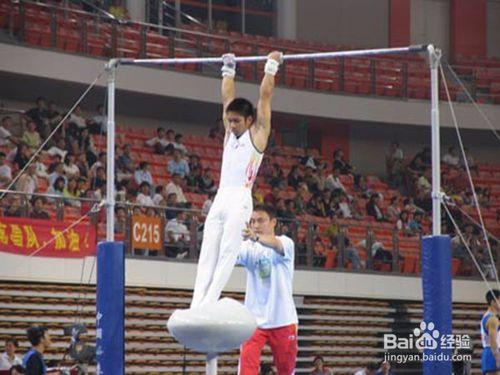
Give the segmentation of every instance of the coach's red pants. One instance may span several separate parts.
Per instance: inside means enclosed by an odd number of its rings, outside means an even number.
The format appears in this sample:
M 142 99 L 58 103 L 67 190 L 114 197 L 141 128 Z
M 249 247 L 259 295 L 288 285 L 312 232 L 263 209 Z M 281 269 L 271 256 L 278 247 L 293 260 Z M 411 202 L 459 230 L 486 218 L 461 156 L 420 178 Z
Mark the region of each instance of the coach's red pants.
M 274 364 L 276 367 L 279 375 L 290 375 L 294 373 L 298 348 L 297 339 L 297 324 L 271 329 L 263 329 L 257 328 L 251 338 L 242 345 L 239 366 L 239 375 L 259 375 L 261 351 L 267 342 L 271 348 L 274 360 Z

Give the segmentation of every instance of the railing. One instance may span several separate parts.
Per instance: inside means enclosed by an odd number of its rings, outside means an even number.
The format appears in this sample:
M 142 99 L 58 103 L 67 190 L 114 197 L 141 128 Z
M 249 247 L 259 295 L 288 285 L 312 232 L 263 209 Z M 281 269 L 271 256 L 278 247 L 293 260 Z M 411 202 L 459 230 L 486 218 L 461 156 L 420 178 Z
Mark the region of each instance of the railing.
M 116 206 L 117 215 L 115 233 L 118 239 L 124 241 L 126 253 L 132 256 L 144 256 L 168 259 L 181 259 L 194 262 L 198 257 L 202 238 L 202 227 L 204 217 L 200 210 L 177 207 L 137 205 L 133 203 L 117 201 Z M 331 270 L 374 271 L 401 273 L 397 232 L 393 234 L 392 258 L 392 262 L 373 260 L 371 251 L 365 251 L 367 259 L 363 260 L 363 252 L 354 244 L 347 246 L 345 240 L 347 236 L 348 228 L 344 223 L 340 225 L 336 246 L 325 249 L 318 249 L 316 240 L 318 233 L 315 223 L 296 220 L 279 219 L 277 230 L 278 234 L 285 234 L 292 238 L 296 245 L 296 266 L 304 269 L 319 268 Z M 101 210 L 90 210 L 100 202 L 96 199 L 82 198 L 70 198 L 58 195 L 0 191 L 6 195 L 1 202 L 2 216 L 12 216 L 13 211 L 17 217 L 31 217 L 34 209 L 33 202 L 36 197 L 41 197 L 44 201 L 43 209 L 49 216 L 48 220 L 64 221 L 68 226 L 85 214 L 89 217 L 88 224 L 95 226 L 98 240 L 104 238 L 105 216 Z M 161 249 L 133 248 L 133 215 L 152 217 L 160 220 Z M 187 231 L 167 232 L 166 222 L 177 216 L 180 211 L 185 215 L 181 222 Z M 374 232 L 370 226 L 366 226 L 366 232 L 364 238 L 366 242 L 366 249 L 370 249 L 374 239 Z M 305 237 L 299 236 L 300 229 L 305 226 Z
M 335 49 L 331 46 L 313 44 L 297 46 L 296 42 L 235 33 L 228 35 L 217 35 L 191 30 L 160 26 L 153 24 L 114 20 L 100 15 L 27 1 L 12 2 L 7 9 L 3 9 L 6 15 L 5 27 L 22 42 L 93 56 L 110 57 L 156 58 L 161 57 L 200 57 L 219 56 L 228 51 L 241 55 L 265 54 L 274 49 L 284 50 L 288 53 L 322 51 Z M 316 60 L 286 63 L 280 70 L 278 80 L 280 84 L 296 89 L 326 92 L 405 98 L 428 99 L 430 94 L 429 70 L 426 62 L 418 56 L 393 56 L 385 58 L 351 58 L 322 61 Z M 500 87 L 498 94 L 494 85 L 485 92 L 472 81 L 467 86 L 476 100 L 500 102 Z M 240 64 L 238 71 L 240 78 L 252 82 L 259 81 L 263 64 Z M 219 75 L 218 67 L 203 65 L 183 65 L 172 68 L 207 75 Z M 464 99 L 465 95 L 454 82 L 450 82 L 451 99 Z M 468 67 L 472 79 L 477 75 L 474 67 Z M 441 99 L 447 98 L 441 87 Z M 345 49 L 345 45 L 336 48 Z

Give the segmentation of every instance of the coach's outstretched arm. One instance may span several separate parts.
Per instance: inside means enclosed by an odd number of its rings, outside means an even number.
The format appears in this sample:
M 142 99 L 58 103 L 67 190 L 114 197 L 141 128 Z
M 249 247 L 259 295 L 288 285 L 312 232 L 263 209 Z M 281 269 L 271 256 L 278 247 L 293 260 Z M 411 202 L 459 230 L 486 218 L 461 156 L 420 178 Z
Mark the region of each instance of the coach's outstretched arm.
M 223 62 L 223 66 L 221 69 L 222 75 L 221 96 L 223 107 L 223 120 L 226 132 L 225 133 L 225 144 L 229 133 L 229 126 L 228 122 L 226 118 L 226 110 L 228 105 L 232 102 L 235 97 L 235 85 L 234 80 L 236 72 L 236 63 L 234 54 L 229 53 L 222 56 Z
M 257 106 L 257 118 L 252 130 L 252 137 L 254 144 L 258 150 L 262 152 L 265 150 L 271 130 L 271 104 L 275 83 L 275 76 L 282 61 L 283 53 L 276 51 L 269 54 L 265 67 L 265 74 L 261 83 L 259 100 Z

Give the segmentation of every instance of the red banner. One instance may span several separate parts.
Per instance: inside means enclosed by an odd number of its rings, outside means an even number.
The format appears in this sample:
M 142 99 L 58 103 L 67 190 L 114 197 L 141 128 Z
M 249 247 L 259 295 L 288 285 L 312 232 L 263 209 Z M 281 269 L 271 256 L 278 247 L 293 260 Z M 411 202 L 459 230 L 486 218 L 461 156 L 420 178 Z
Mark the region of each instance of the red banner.
M 47 220 L 38 220 L 23 218 L 0 217 L 0 251 L 15 253 L 21 255 L 31 255 L 51 257 L 74 258 L 84 257 L 95 254 L 96 244 L 96 236 L 95 227 L 86 223 L 81 223 L 67 230 L 71 223 Z

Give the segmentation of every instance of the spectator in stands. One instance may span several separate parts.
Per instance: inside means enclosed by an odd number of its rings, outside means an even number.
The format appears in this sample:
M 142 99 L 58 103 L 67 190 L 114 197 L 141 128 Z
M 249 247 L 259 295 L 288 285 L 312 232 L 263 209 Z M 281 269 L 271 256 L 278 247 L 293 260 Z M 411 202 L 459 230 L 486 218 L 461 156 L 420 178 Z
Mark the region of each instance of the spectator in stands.
M 351 264 L 353 270 L 359 270 L 363 268 L 363 265 L 360 258 L 358 250 L 353 246 L 352 247 L 351 242 L 346 233 L 345 232 L 343 237 L 336 237 L 332 240 L 332 245 L 337 251 L 337 261 L 340 265 L 340 258 L 342 255 L 342 249 L 344 252 L 343 256 L 344 260 L 348 260 Z M 342 246 L 341 238 L 343 238 L 344 241 Z
M 387 220 L 383 214 L 381 208 L 379 207 L 380 201 L 380 197 L 378 193 L 373 193 L 370 198 L 368 202 L 366 204 L 366 211 L 367 215 L 371 216 L 377 220 L 378 221 L 385 221 Z
M 462 235 L 464 240 L 464 242 L 458 233 L 451 239 L 452 256 L 459 259 L 463 262 L 464 260 L 468 259 L 469 255 L 467 249 L 467 245 L 470 249 L 473 245 L 474 237 L 474 228 L 471 224 L 467 223 L 464 227 Z
M 454 146 L 450 146 L 448 149 L 447 153 L 443 156 L 442 161 L 445 164 L 449 167 L 458 169 L 460 166 L 460 157 L 459 157 L 456 149 Z
M 100 104 L 96 107 L 97 114 L 90 119 L 89 118 L 88 125 L 88 130 L 93 134 L 106 134 L 107 130 L 107 117 L 104 106 Z
M 24 143 L 19 143 L 17 147 L 13 157 L 13 161 L 17 166 L 18 169 L 22 169 L 28 162 L 31 156 L 31 151 L 29 147 Z
M 68 152 L 66 149 L 66 140 L 63 138 L 59 138 L 54 146 L 50 147 L 46 152 L 51 156 L 53 157 L 58 154 L 61 158 L 61 160 L 65 158 L 65 157 Z
M 83 113 L 80 105 L 77 105 L 69 117 L 68 121 L 69 125 L 70 133 L 74 134 L 74 135 L 78 134 L 81 130 L 87 127 L 86 121 L 84 117 L 83 118 Z
M 313 375 L 330 375 L 333 373 L 324 365 L 324 361 L 323 357 L 318 355 L 314 357 L 313 364 L 313 369 L 310 374 Z
M 326 170 L 326 168 L 324 164 L 320 164 L 317 170 L 316 177 L 316 182 L 318 191 L 324 191 L 326 188 L 327 180 L 328 176 Z
M 32 163 L 28 165 L 25 171 L 19 178 L 17 182 L 17 190 L 31 195 L 38 190 L 38 181 L 36 173 L 36 164 Z
M 289 187 L 296 189 L 298 189 L 299 185 L 303 182 L 303 179 L 301 175 L 300 176 L 300 171 L 299 166 L 295 165 L 293 165 L 287 177 L 287 182 Z
M 306 154 L 305 156 L 300 158 L 300 163 L 306 167 L 307 169 L 308 167 L 314 170 L 316 170 L 318 165 L 317 166 L 318 163 L 313 154 L 313 150 L 309 148 L 306 149 Z
M 393 260 L 392 252 L 385 249 L 383 243 L 373 238 L 371 249 L 371 254 L 372 260 L 388 264 L 392 266 L 392 258 Z M 366 244 L 366 240 L 362 240 L 359 245 L 367 251 Z
M 188 251 L 188 246 L 190 242 L 190 233 L 188 228 L 185 223 L 186 221 L 186 213 L 181 210 L 177 212 L 176 217 L 168 221 L 165 227 L 165 233 L 167 238 L 167 242 L 171 251 L 167 256 L 174 256 L 178 258 L 183 258 L 187 255 Z M 174 245 L 175 253 L 171 252 L 173 251 L 172 245 Z
M 180 175 L 176 173 L 175 172 L 172 176 L 172 180 L 167 184 L 166 189 L 166 193 L 168 194 L 172 193 L 176 194 L 177 198 L 177 202 L 182 205 L 184 205 L 188 202 L 184 194 L 182 187 L 182 179 Z
M 8 186 L 12 180 L 12 172 L 11 168 L 6 162 L 6 155 L 4 152 L 0 152 L 0 188 L 4 188 Z
M 21 200 L 21 196 L 17 195 L 18 194 L 13 194 L 10 199 L 10 201 L 8 205 L 7 204 L 7 208 L 4 212 L 4 216 L 9 217 L 21 217 L 23 212 Z
M 18 364 L 10 368 L 9 375 L 21 375 L 26 374 L 25 370 L 23 366 Z
M 13 124 L 12 118 L 10 116 L 6 116 L 2 118 L 2 123 L 0 127 L 0 146 L 6 146 L 16 142 L 15 138 L 12 136 L 11 131 Z
M 62 117 L 60 113 L 57 108 L 56 104 L 54 101 L 50 101 L 48 105 L 48 108 L 46 114 L 46 118 L 47 118 L 50 129 L 51 130 L 53 130 L 59 123 L 62 119 Z
M 376 375 L 395 375 L 395 374 L 391 369 L 391 364 L 387 361 L 384 360 L 380 365 L 380 367 L 376 373 Z
M 306 183 L 304 182 L 299 185 L 298 191 L 295 196 L 294 198 L 294 202 L 296 207 L 296 212 L 299 216 L 300 215 L 304 214 L 306 211 L 307 205 L 311 195 L 308 188 Z
M 333 244 L 334 241 L 339 233 L 340 227 L 339 221 L 338 220 L 338 216 L 335 214 L 330 216 L 330 220 L 327 227 L 326 226 L 324 234 L 329 237 L 331 243 Z
M 314 194 L 319 192 L 318 179 L 316 174 L 313 168 L 312 168 L 308 166 L 305 168 L 304 179 L 304 183 L 306 183 L 309 191 Z
M 193 170 L 194 168 L 198 168 L 201 170 L 203 170 L 202 164 L 201 164 L 199 156 L 193 154 L 189 156 L 189 163 L 188 163 L 190 170 Z
M 66 198 L 65 201 L 66 204 L 74 207 L 81 207 L 81 202 L 77 199 L 80 198 L 80 192 L 78 188 L 77 178 L 73 177 L 70 178 L 69 177 L 66 186 L 63 191 L 63 196 Z
M 410 219 L 410 217 L 408 211 L 404 210 L 400 213 L 398 221 L 396 223 L 396 228 L 398 231 L 408 235 L 411 235 L 411 231 L 409 227 Z
M 62 197 L 64 194 L 64 190 L 66 183 L 66 182 L 65 178 L 61 177 L 57 177 L 52 185 L 48 188 L 47 193 L 53 195 L 57 195 Z
M 288 220 L 293 220 L 296 218 L 295 209 L 295 204 L 293 200 L 291 199 L 286 199 L 284 203 L 285 203 L 285 208 L 281 218 Z
M 200 181 L 202 177 L 201 174 L 201 170 L 197 167 L 193 168 L 195 169 L 191 169 L 191 173 L 190 174 L 186 176 L 186 184 L 188 191 L 193 192 L 191 193 L 196 193 L 200 192 Z
M 33 347 L 24 355 L 23 364 L 26 370 L 26 373 L 30 375 L 41 375 L 46 374 L 47 368 L 43 356 L 44 353 L 52 344 L 50 335 L 47 328 L 42 326 L 31 326 L 27 331 L 27 337 Z
M 418 212 L 424 214 L 425 212 L 422 208 L 418 207 L 414 202 L 413 198 L 409 197 L 408 197 L 403 200 L 403 209 L 412 214 Z
M 37 197 L 33 197 L 32 202 L 32 210 L 30 216 L 30 218 L 35 219 L 42 219 L 46 220 L 50 218 L 49 214 L 44 210 L 44 205 L 45 201 L 43 197 L 39 196 Z
M 423 228 L 422 223 L 423 217 L 422 213 L 418 212 L 417 212 L 413 215 L 413 218 L 410 222 L 408 226 L 411 235 L 416 236 L 417 236 L 423 233 Z
M 338 212 L 341 214 L 343 218 L 350 219 L 355 219 L 357 220 L 362 218 L 362 215 L 352 209 L 352 208 L 347 195 L 343 193 L 339 195 Z
M 354 375 L 375 375 L 379 367 L 377 363 L 369 363 L 367 366 L 355 372 Z
M 285 180 L 284 176 L 283 171 L 280 166 L 276 163 L 272 164 L 272 165 L 270 169 L 270 173 L 266 178 L 267 183 L 272 187 L 276 187 L 283 188 L 285 187 Z
M 414 179 L 421 175 L 425 170 L 427 168 L 425 163 L 424 163 L 421 155 L 417 154 L 408 165 L 407 168 L 407 172 L 409 173 L 409 177 Z
M 118 158 L 118 164 L 123 171 L 133 172 L 134 168 L 134 165 L 131 154 L 131 149 L 129 144 L 125 144 L 123 147 L 123 151 L 119 157 Z
M 179 210 L 180 206 L 177 201 L 177 195 L 174 193 L 169 193 L 167 197 L 165 205 L 167 208 L 165 211 L 165 216 L 167 220 L 170 220 L 176 217 Z
M 142 181 L 139 187 L 139 191 L 136 199 L 136 203 L 143 206 L 154 206 L 154 203 L 151 197 L 151 185 L 146 181 Z
M 107 166 L 106 159 L 106 153 L 104 152 L 100 152 L 98 157 L 97 161 L 92 164 L 91 163 L 90 175 L 93 177 L 95 177 L 97 173 L 97 169 L 100 167 L 102 167 L 106 172 L 106 164 Z
M 166 132 L 164 128 L 163 127 L 159 127 L 158 129 L 157 127 L 157 135 L 154 137 L 150 139 L 145 142 L 146 145 L 153 148 L 154 152 L 158 154 L 164 154 L 168 146 L 172 147 L 171 143 L 167 140 L 166 136 Z
M 141 185 L 144 182 L 148 182 L 149 186 L 153 186 L 153 180 L 152 176 L 150 172 L 150 166 L 148 162 L 142 161 L 139 165 L 139 169 L 135 171 L 134 178 L 137 185 Z
M 183 135 L 181 134 L 176 134 L 174 140 L 175 138 L 175 140 L 172 145 L 174 150 L 179 150 L 183 156 L 187 156 L 188 155 L 188 151 L 185 145 L 182 143 L 183 139 Z
M 38 148 L 42 142 L 40 135 L 37 131 L 36 128 L 36 123 L 33 121 L 29 121 L 27 125 L 27 129 L 24 132 L 22 136 L 21 141 L 25 143 L 28 146 L 34 149 Z
M 217 191 L 217 187 L 213 178 L 211 170 L 208 168 L 206 168 L 199 182 L 199 185 L 200 193 L 205 194 L 209 194 Z
M 190 172 L 189 166 L 187 162 L 183 157 L 182 159 L 182 155 L 180 151 L 176 149 L 174 149 L 173 154 L 173 159 L 169 160 L 167 168 L 168 172 L 173 175 L 173 174 L 177 174 L 181 176 L 181 178 L 185 178 Z
M 307 212 L 311 215 L 322 217 L 326 217 L 327 215 L 327 210 L 321 197 L 314 195 L 313 195 L 309 201 L 307 205 Z
M 271 191 L 264 197 L 264 203 L 269 204 L 267 205 L 275 206 L 280 198 L 280 194 L 281 190 L 277 187 L 273 187 Z
M 204 202 L 201 211 L 202 216 L 205 217 L 207 216 L 211 206 L 212 206 L 214 197 L 215 197 L 215 192 L 210 192 L 208 195 L 207 199 Z
M 340 173 L 339 169 L 333 167 L 332 172 L 326 179 L 326 183 L 325 187 L 335 193 L 340 192 L 347 194 L 347 191 L 340 179 Z
M 115 217 L 114 232 L 117 233 L 125 233 L 127 228 L 126 222 L 127 218 L 127 213 L 125 208 L 123 207 L 117 207 L 115 211 Z
M 480 207 L 489 207 L 491 203 L 491 192 L 490 188 L 486 188 L 480 189 L 482 188 L 476 188 L 477 192 L 477 196 Z
M 74 154 L 68 153 L 65 158 L 64 161 L 64 165 L 63 167 L 65 175 L 69 178 L 74 177 L 79 177 L 80 171 L 80 170 L 75 162 L 76 162 L 76 158 Z
M 79 148 L 81 152 L 85 154 L 90 166 L 97 160 L 97 153 L 95 149 L 94 143 L 90 134 L 88 128 L 83 128 L 80 132 L 77 142 Z
M 386 215 L 387 219 L 391 222 L 397 222 L 399 218 L 401 213 L 401 209 L 399 207 L 399 197 L 397 196 L 393 196 L 390 201 L 390 205 L 387 207 L 387 211 Z
M 154 205 L 159 206 L 165 205 L 166 201 L 165 197 L 164 196 L 165 187 L 162 185 L 157 185 L 155 189 L 155 192 L 152 199 Z
M 79 170 L 79 176 L 86 178 L 90 178 L 90 169 L 86 154 L 85 153 L 81 153 L 78 157 L 76 164 Z M 131 174 L 128 174 L 129 178 L 131 177 Z
M 464 152 L 466 156 L 467 165 L 468 165 L 471 172 L 475 172 L 477 175 L 478 171 L 478 166 L 476 163 L 474 158 L 467 147 L 464 147 Z M 460 159 L 460 167 L 465 170 L 466 168 L 465 161 L 462 154 L 461 154 Z
M 344 153 L 342 149 L 337 149 L 334 151 L 333 158 L 333 169 L 338 169 L 341 175 L 351 174 L 353 172 L 353 168 L 350 164 L 345 161 L 344 157 Z
M 37 179 L 38 178 L 44 179 L 48 181 L 49 176 L 47 172 L 47 168 L 44 163 L 43 163 L 41 154 L 37 154 L 33 162 L 35 166 Z
M 48 115 L 46 105 L 46 100 L 42 97 L 38 97 L 36 100 L 36 107 L 33 108 L 27 111 L 25 114 L 27 117 L 27 121 L 31 120 L 35 122 L 37 131 L 44 136 L 44 138 L 48 136 L 47 130 L 48 126 Z
M 54 184 L 54 183 L 59 177 L 63 178 L 64 184 L 65 186 L 67 179 L 64 173 L 64 165 L 61 163 L 59 163 L 54 166 L 54 170 L 49 175 L 48 180 L 49 186 L 55 185 Z
M 96 173 L 95 175 L 91 180 L 91 188 L 96 189 L 94 188 L 98 188 L 102 186 L 106 186 L 106 172 L 104 167 L 100 166 L 96 169 Z
M 14 338 L 8 338 L 5 343 L 5 351 L 0 357 L 0 370 L 9 370 L 13 366 L 22 364 L 22 361 L 20 357 L 16 355 L 16 351 L 19 347 L 18 341 Z
M 402 185 L 403 179 L 404 156 L 401 148 L 398 141 L 392 141 L 389 149 L 386 154 L 386 166 L 387 176 L 389 183 L 392 188 L 398 188 Z

